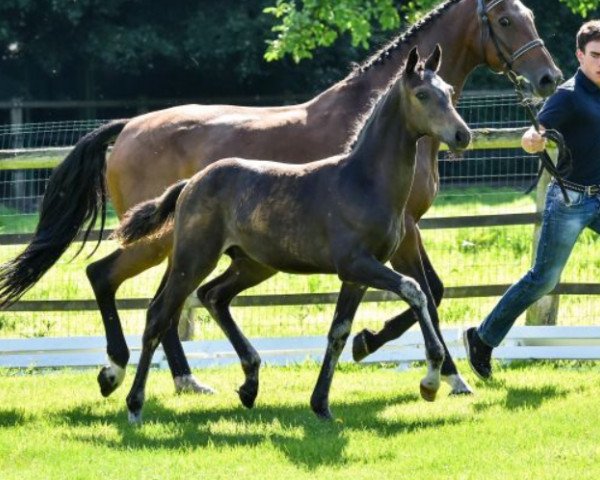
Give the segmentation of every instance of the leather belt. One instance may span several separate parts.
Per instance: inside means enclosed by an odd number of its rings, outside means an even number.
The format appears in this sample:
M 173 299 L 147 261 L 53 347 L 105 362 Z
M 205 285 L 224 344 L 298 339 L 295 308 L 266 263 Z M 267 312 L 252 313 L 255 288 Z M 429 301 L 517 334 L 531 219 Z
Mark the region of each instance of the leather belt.
M 583 185 L 572 182 L 567 180 L 563 180 L 563 183 L 566 188 L 575 191 L 586 194 L 590 196 L 598 195 L 600 192 L 600 185 L 597 184 L 593 185 Z

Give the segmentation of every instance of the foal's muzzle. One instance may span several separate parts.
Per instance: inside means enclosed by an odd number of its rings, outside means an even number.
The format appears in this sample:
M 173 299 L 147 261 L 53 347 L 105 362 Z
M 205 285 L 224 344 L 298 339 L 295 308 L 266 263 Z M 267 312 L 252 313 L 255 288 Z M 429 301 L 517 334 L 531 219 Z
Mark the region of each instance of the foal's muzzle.
M 469 130 L 461 128 L 456 130 L 454 134 L 454 138 L 446 142 L 452 151 L 460 151 L 466 149 L 470 143 L 471 139 L 471 134 Z

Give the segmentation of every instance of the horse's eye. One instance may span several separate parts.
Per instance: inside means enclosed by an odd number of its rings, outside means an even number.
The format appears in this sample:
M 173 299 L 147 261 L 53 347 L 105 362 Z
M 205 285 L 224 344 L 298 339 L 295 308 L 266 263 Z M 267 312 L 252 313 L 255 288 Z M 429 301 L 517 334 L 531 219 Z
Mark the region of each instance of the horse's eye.
M 418 92 L 416 95 L 417 99 L 421 101 L 423 101 L 428 99 L 428 94 L 424 92 Z
M 510 19 L 506 17 L 502 17 L 499 21 L 499 24 L 503 27 L 507 27 L 511 24 Z

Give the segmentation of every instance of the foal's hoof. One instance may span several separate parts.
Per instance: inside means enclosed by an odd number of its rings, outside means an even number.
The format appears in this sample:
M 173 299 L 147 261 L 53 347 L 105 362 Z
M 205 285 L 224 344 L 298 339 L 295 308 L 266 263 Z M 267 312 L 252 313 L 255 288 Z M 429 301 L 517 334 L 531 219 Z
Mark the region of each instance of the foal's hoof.
M 133 411 L 129 410 L 128 413 L 128 420 L 131 426 L 141 426 L 142 424 L 142 414 L 141 410 Z
M 174 377 L 175 389 L 176 393 L 195 393 L 208 395 L 212 395 L 216 393 L 216 392 L 212 387 L 202 384 L 197 381 L 193 375 L 183 375 L 181 376 Z
M 425 384 L 425 383 L 421 382 L 420 385 L 420 393 L 422 398 L 427 401 L 431 402 L 435 401 L 438 389 L 432 388 L 432 387 Z
M 244 383 L 237 392 L 241 402 L 245 407 L 249 409 L 253 408 L 258 392 L 258 385 L 253 383 L 249 384 L 248 383 Z
M 318 408 L 312 407 L 312 409 L 315 414 L 319 420 L 327 421 L 331 421 L 335 419 L 331 411 L 328 406 L 324 406 L 326 407 L 320 407 Z
M 333 414 L 329 408 L 319 409 L 321 410 L 315 410 L 313 407 L 313 411 L 319 420 L 323 420 L 325 422 L 329 422 L 333 420 Z
M 311 397 L 310 406 L 312 410 L 315 414 L 320 420 L 329 421 L 335 419 L 329 407 L 329 403 L 326 396 L 320 396 L 316 395 Z
M 100 371 L 97 377 L 98 382 L 102 396 L 107 397 L 113 393 L 120 385 L 119 380 L 111 367 L 104 366 Z
M 369 348 L 367 342 L 367 336 L 373 334 L 366 329 L 364 329 L 355 336 L 353 340 L 352 353 L 354 361 L 359 362 L 370 354 Z

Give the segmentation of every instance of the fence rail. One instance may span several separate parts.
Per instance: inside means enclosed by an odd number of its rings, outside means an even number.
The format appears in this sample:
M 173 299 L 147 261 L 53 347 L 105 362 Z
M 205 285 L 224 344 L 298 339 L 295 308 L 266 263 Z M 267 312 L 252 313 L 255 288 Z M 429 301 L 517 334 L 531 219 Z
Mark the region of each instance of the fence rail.
M 494 358 L 501 360 L 544 359 L 595 360 L 600 359 L 600 327 L 515 327 L 500 346 L 494 352 Z M 102 337 L 72 337 L 68 338 L 53 338 L 0 340 L 0 367 L 17 368 L 96 367 L 106 363 L 106 340 Z M 309 336 L 281 338 L 256 338 L 251 341 L 265 364 L 282 365 L 308 360 L 322 361 L 327 341 L 326 336 Z M 183 341 L 184 350 L 191 366 L 195 368 L 237 364 L 240 360 L 228 340 L 204 341 Z M 425 360 L 425 350 L 422 335 L 417 331 L 411 331 L 389 343 L 366 359 L 365 363 L 393 362 L 403 364 Z M 442 333 L 453 359 L 465 359 L 465 353 L 462 343 L 462 329 L 443 329 Z M 130 365 L 138 364 L 141 348 L 141 336 L 128 336 L 127 342 L 131 349 Z M 167 360 L 160 346 L 153 357 L 152 366 L 167 368 Z M 342 353 L 340 361 L 352 362 L 350 341 Z

